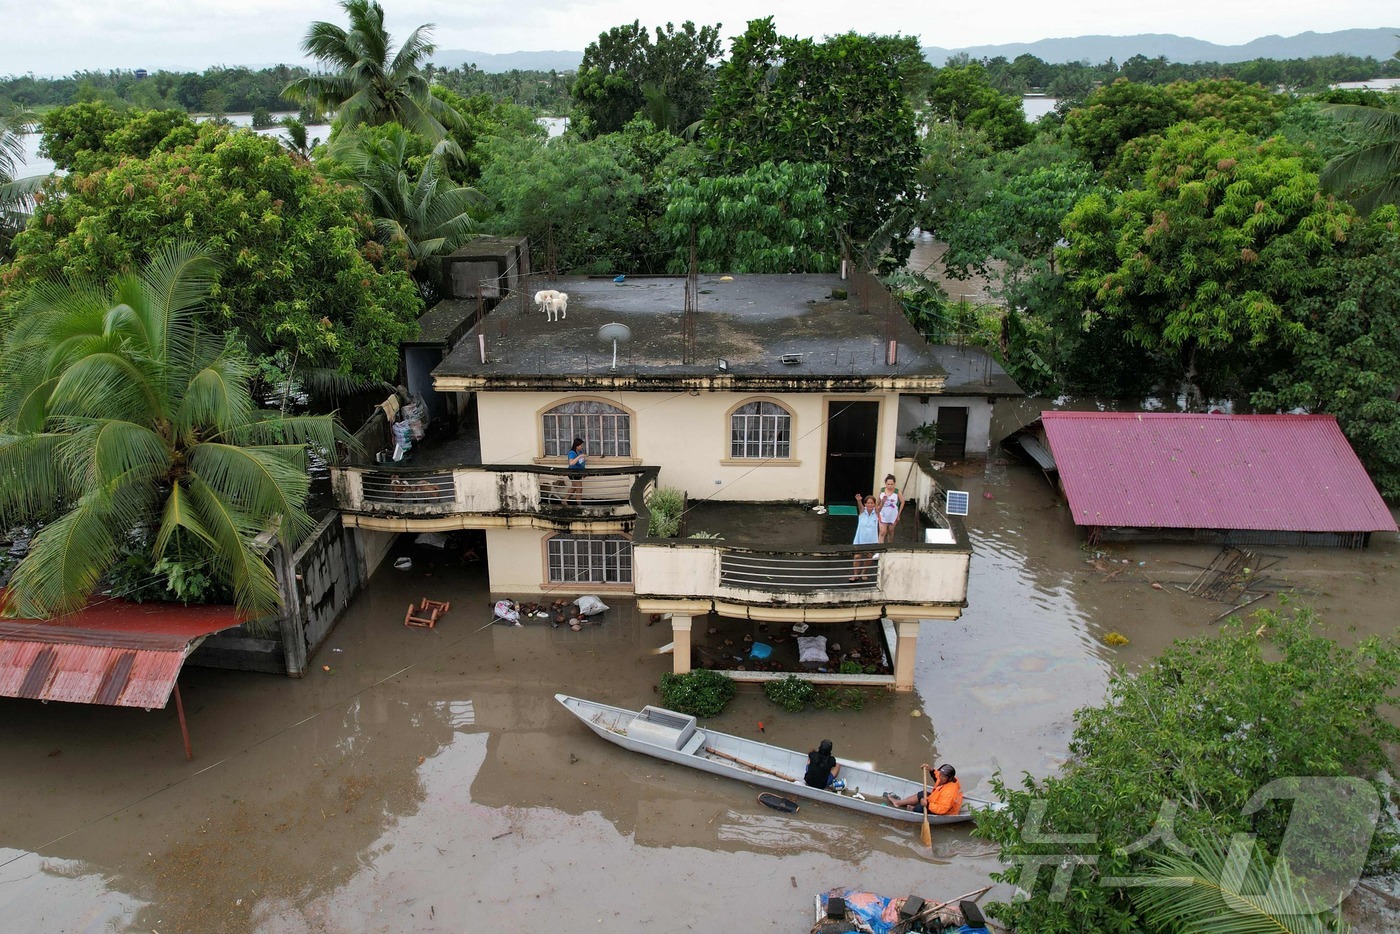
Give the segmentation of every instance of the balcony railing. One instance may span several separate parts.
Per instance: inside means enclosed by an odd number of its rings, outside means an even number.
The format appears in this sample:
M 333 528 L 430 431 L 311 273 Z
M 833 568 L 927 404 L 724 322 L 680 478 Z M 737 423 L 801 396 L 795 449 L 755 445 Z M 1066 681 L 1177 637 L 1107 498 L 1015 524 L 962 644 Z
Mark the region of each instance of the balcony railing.
M 638 595 L 656 599 L 703 600 L 755 606 L 838 606 L 888 604 L 963 606 L 966 602 L 971 546 L 961 519 L 942 514 L 943 488 L 924 458 L 911 477 L 906 495 L 928 525 L 941 530 L 937 543 L 923 540 L 879 545 L 812 545 L 787 547 L 760 541 L 731 542 L 720 539 L 678 539 L 634 538 L 634 586 Z M 644 505 L 637 526 L 644 527 Z
M 331 470 L 337 506 L 346 513 L 411 518 L 467 514 L 542 515 L 561 519 L 627 517 L 635 516 L 633 501 L 641 502 L 640 484 L 654 482 L 655 468 L 591 468 L 576 480 L 564 470 L 530 465 L 496 465 L 430 469 L 346 467 Z

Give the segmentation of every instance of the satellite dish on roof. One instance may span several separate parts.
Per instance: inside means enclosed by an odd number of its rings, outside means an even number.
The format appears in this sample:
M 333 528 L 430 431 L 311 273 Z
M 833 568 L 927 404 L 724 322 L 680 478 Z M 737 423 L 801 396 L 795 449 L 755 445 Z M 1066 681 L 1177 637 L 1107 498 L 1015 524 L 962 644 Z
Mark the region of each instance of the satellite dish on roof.
M 612 343 L 613 354 L 612 369 L 616 370 L 617 362 L 617 348 L 620 343 L 627 343 L 631 338 L 631 330 L 627 325 L 615 322 L 606 324 L 600 327 L 597 333 L 598 338 L 602 341 Z

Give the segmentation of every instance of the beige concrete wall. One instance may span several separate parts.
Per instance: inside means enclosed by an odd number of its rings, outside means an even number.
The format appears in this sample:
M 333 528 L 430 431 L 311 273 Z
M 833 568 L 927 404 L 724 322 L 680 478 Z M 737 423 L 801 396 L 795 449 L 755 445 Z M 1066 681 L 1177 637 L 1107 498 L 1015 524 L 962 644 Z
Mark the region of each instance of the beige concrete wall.
M 789 393 L 647 393 L 623 392 L 608 394 L 508 392 L 484 392 L 477 394 L 483 464 L 511 464 L 544 462 L 540 414 L 563 401 L 588 398 L 604 401 L 632 412 L 633 458 L 629 461 L 591 456 L 591 466 L 618 466 L 635 463 L 661 467 L 660 484 L 684 489 L 693 499 L 706 498 L 743 501 L 816 500 L 822 497 L 826 437 L 825 420 L 828 401 L 878 400 L 881 404 L 873 485 L 893 468 L 897 433 L 897 394 L 863 396 Z M 737 406 L 756 400 L 777 401 L 793 414 L 791 460 L 763 462 L 729 459 L 729 415 Z
M 545 574 L 543 563 L 543 540 L 550 532 L 526 528 L 486 530 L 487 557 L 490 586 L 493 593 L 504 594 L 528 594 L 541 592 Z

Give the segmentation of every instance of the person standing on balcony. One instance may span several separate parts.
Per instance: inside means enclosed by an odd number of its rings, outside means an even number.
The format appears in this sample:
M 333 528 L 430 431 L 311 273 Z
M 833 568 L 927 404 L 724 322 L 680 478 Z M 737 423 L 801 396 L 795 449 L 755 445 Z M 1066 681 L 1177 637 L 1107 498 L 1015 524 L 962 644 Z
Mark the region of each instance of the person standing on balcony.
M 575 505 L 581 505 L 582 498 L 584 471 L 586 467 L 586 456 L 585 443 L 582 438 L 575 438 L 568 454 L 568 477 L 572 481 L 571 488 L 572 500 Z
M 858 545 L 878 544 L 880 540 L 879 522 L 875 495 L 871 494 L 862 498 L 859 494 L 855 497 L 858 510 L 857 527 L 853 544 Z M 868 569 L 873 561 L 873 552 L 857 552 L 855 556 L 854 575 L 849 578 L 850 582 L 866 581 Z
M 904 499 L 895 486 L 896 480 L 894 474 L 885 476 L 884 488 L 879 497 L 879 540 L 883 543 L 888 543 L 893 541 L 896 524 L 902 514 L 904 506 Z

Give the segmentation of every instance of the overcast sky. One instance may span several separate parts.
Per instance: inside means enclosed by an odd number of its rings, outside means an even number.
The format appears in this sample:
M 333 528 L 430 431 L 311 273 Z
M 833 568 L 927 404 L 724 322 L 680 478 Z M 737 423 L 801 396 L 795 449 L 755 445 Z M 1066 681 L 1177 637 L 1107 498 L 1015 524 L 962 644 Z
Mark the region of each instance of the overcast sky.
M 955 4 L 940 0 L 891 0 L 861 3 L 848 0 L 771 0 L 765 2 L 655 0 L 648 4 L 615 0 L 383 0 L 391 33 L 398 38 L 422 23 L 435 23 L 438 48 L 497 52 L 556 49 L 581 50 L 602 30 L 641 17 L 645 26 L 673 22 L 722 23 L 725 39 L 743 31 L 746 20 L 772 14 L 783 34 L 819 36 L 847 31 L 916 34 L 923 44 L 953 48 L 1070 36 L 1169 33 L 1235 45 L 1263 35 L 1391 26 L 1400 16 L 1394 0 L 1275 0 L 1271 3 L 1176 0 L 1157 2 L 1078 0 L 1057 3 L 1004 0 Z M 335 0 L 0 0 L 0 74 L 64 75 L 78 69 L 143 68 L 202 69 L 206 66 L 302 62 L 299 44 L 312 20 L 343 21 Z

